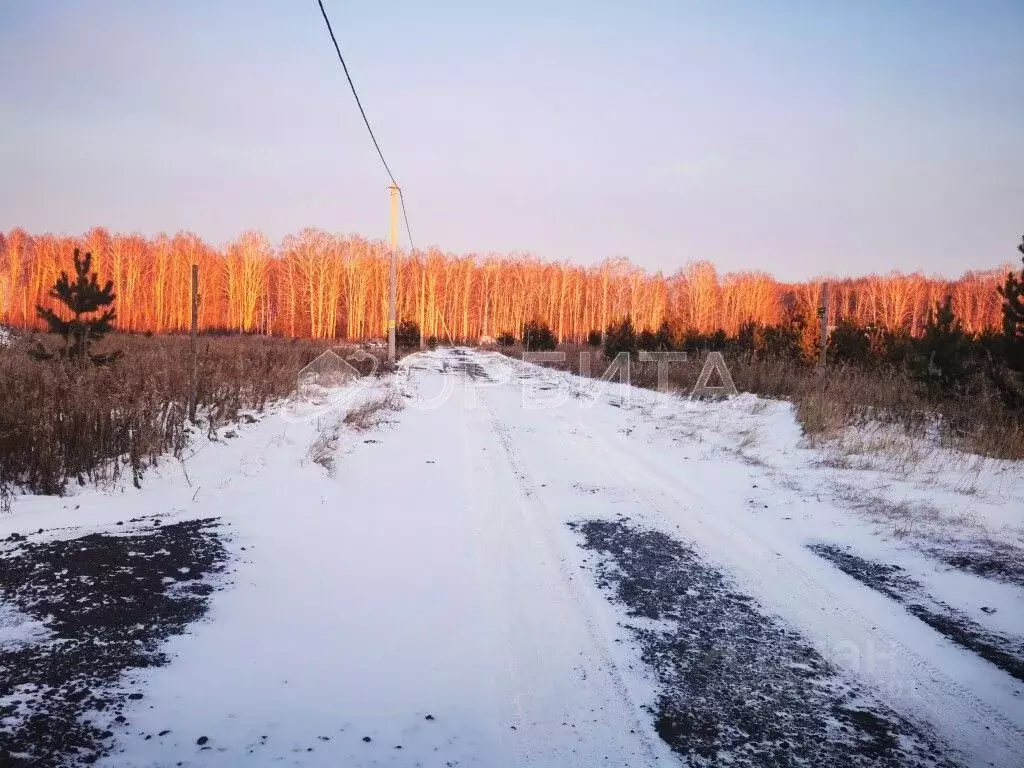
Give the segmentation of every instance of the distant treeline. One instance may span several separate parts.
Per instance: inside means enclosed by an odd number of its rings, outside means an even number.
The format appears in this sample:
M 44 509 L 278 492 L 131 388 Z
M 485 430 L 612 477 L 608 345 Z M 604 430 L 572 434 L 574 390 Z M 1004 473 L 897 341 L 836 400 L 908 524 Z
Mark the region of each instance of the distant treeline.
M 276 248 L 261 234 L 249 231 L 223 249 L 213 248 L 191 232 L 152 238 L 94 229 L 80 237 L 30 234 L 19 228 L 0 236 L 0 323 L 18 327 L 38 327 L 35 306 L 54 307 L 47 293 L 62 270 L 69 270 L 74 247 L 90 252 L 101 282 L 112 281 L 117 298 L 117 327 L 130 331 L 175 332 L 190 326 L 190 265 L 200 265 L 199 327 L 210 330 L 349 340 L 383 337 L 387 320 L 388 251 L 384 243 L 308 229 L 288 237 Z M 453 254 L 433 249 L 400 254 L 398 317 L 416 324 L 428 337 L 468 341 L 518 332 L 532 319 L 549 327 L 559 341 L 585 341 L 590 333 L 630 317 L 638 332 L 654 332 L 666 325 L 679 337 L 746 338 L 761 333 L 761 344 L 775 344 L 764 329 L 783 328 L 809 353 L 814 341 L 820 280 L 783 284 L 765 272 L 751 271 L 719 275 L 709 262 L 692 263 L 672 274 L 650 273 L 621 258 L 590 266 L 543 261 L 526 254 Z M 1009 267 L 965 274 L 954 280 L 915 274 L 875 275 L 831 281 L 830 325 L 842 331 L 850 325 L 867 330 L 872 348 L 893 346 L 890 340 L 923 334 L 930 309 L 948 296 L 964 333 L 975 335 L 1000 325 L 1000 300 L 995 287 L 1004 280 Z

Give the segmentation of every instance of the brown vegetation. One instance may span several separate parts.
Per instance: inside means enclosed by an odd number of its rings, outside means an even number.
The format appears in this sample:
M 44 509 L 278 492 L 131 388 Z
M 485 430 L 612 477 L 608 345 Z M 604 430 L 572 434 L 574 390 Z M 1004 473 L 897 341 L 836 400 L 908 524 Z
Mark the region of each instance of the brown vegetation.
M 401 410 L 402 406 L 401 400 L 394 391 L 390 391 L 385 394 L 355 406 L 348 411 L 342 420 L 343 424 L 356 431 L 367 431 L 380 423 L 386 412 Z
M 90 251 L 101 282 L 111 280 L 118 299 L 118 326 L 121 330 L 162 332 L 186 330 L 190 321 L 190 268 L 200 265 L 200 327 L 285 336 L 358 340 L 386 335 L 388 254 L 385 244 L 308 229 L 288 237 L 275 249 L 263 235 L 250 231 L 222 249 L 213 248 L 191 232 L 153 238 L 110 233 L 97 227 L 81 237 L 29 234 L 19 228 L 0 236 L 0 323 L 22 328 L 36 325 L 35 305 L 52 306 L 47 293 L 77 247 Z M 456 255 L 432 249 L 400 255 L 398 317 L 415 322 L 428 338 L 468 340 L 520 331 L 527 320 L 539 320 L 551 328 L 559 341 L 584 341 L 591 330 L 602 330 L 629 314 L 638 330 L 656 330 L 664 321 L 680 331 L 737 333 L 744 323 L 772 326 L 792 316 L 813 317 L 820 289 L 818 282 L 787 284 L 755 271 L 719 275 L 709 262 L 693 263 L 670 275 L 652 274 L 620 258 L 589 267 L 542 261 L 527 255 Z M 844 319 L 897 332 L 921 333 L 930 306 L 949 293 L 956 313 L 968 334 L 994 328 L 999 324 L 999 296 L 994 292 L 1006 269 L 967 273 L 953 281 L 915 273 L 845 279 L 832 282 L 830 325 Z
M 186 419 L 189 381 L 189 339 L 182 336 L 151 337 L 116 334 L 103 344 L 122 351 L 124 357 L 107 367 L 82 366 L 63 361 L 39 361 L 28 356 L 26 339 L 0 349 L 0 475 L 0 495 L 15 487 L 38 493 L 60 494 L 69 482 L 113 481 L 128 473 L 137 483 L 143 470 L 163 454 L 182 456 L 191 428 Z M 324 343 L 248 337 L 200 337 L 199 344 L 198 426 L 214 437 L 219 427 L 257 412 L 295 390 L 297 372 L 328 346 Z
M 725 349 L 723 353 L 737 389 L 773 399 L 782 399 L 794 402 L 796 418 L 811 441 L 835 439 L 846 426 L 897 425 L 903 435 L 927 440 L 930 445 L 963 450 L 983 456 L 1004 459 L 1024 459 L 1024 420 L 1006 408 L 995 388 L 984 387 L 969 399 L 929 400 L 908 372 L 894 366 L 866 369 L 852 365 L 831 365 L 824 378 L 816 367 L 798 359 L 768 357 Z M 609 363 L 600 350 L 577 344 L 564 344 L 558 348 L 567 355 L 564 363 L 544 364 L 579 374 L 600 377 Z M 667 387 L 686 396 L 694 387 L 703 365 L 704 356 L 697 352 L 686 361 L 668 366 Z M 651 390 L 657 386 L 657 364 L 631 361 L 631 383 Z M 522 345 L 499 347 L 505 355 L 522 358 Z M 580 353 L 592 356 L 589 365 L 581 363 Z
M 335 468 L 335 460 L 343 427 L 357 432 L 364 432 L 380 424 L 385 418 L 385 412 L 402 410 L 402 401 L 393 389 L 352 407 L 339 419 L 337 413 L 329 412 L 318 418 L 316 435 L 307 453 L 312 460 L 333 475 Z

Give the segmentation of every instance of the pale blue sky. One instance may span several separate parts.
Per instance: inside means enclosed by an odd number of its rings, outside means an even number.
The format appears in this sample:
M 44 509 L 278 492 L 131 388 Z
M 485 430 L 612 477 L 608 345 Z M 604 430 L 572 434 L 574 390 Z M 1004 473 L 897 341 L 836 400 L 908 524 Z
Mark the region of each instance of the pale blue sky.
M 1024 225 L 1024 4 L 1021 0 L 842 2 L 602 2 L 326 1 L 336 33 L 385 153 L 406 194 L 416 245 L 479 253 L 518 251 L 588 263 L 621 254 L 648 268 L 671 271 L 690 260 L 711 259 L 723 271 L 756 267 L 788 279 L 817 275 L 917 269 L 948 274 L 1014 261 Z M 274 240 L 308 225 L 379 238 L 386 232 L 387 180 L 358 116 L 314 0 L 45 0 L 0 0 L 0 228 L 79 233 L 94 225 L 147 233 L 191 229 L 219 245 L 248 227 L 262 229 Z

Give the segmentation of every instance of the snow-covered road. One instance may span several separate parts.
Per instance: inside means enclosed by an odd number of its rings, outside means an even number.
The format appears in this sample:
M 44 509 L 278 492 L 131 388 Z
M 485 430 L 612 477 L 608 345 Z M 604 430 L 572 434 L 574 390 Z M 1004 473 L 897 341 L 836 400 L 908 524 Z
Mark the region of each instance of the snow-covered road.
M 120 684 L 141 696 L 124 703 L 121 722 L 93 715 L 113 732 L 112 749 L 100 766 L 220 766 L 277 764 L 312 766 L 669 766 L 688 758 L 697 764 L 788 765 L 803 754 L 815 764 L 908 764 L 1024 765 L 1024 682 L 945 636 L 893 599 L 848 575 L 806 545 L 831 541 L 892 563 L 938 590 L 943 604 L 1009 642 L 1024 635 L 1021 588 L 932 565 L 922 553 L 900 551 L 871 524 L 806 486 L 814 476 L 780 471 L 805 464 L 788 406 L 742 396 L 727 403 L 700 404 L 608 383 L 595 384 L 493 355 L 458 349 L 406 357 L 400 374 L 380 380 L 375 389 L 395 388 L 404 406 L 370 431 L 341 431 L 333 472 L 307 459 L 318 422 L 273 414 L 207 446 L 176 473 L 172 466 L 141 491 L 115 496 L 85 492 L 71 500 L 20 498 L 13 515 L 0 519 L 0 535 L 46 529 L 39 541 L 103 530 L 140 513 L 173 520 L 219 518 L 234 562 L 203 619 L 166 643 L 170 664 L 128 672 Z M 321 430 L 339 419 L 329 413 L 318 418 Z

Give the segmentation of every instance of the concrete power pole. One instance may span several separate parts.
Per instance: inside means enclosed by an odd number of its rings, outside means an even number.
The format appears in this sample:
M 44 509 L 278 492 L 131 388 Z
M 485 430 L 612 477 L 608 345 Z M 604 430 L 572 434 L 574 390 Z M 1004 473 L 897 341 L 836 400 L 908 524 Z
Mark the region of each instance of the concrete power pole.
M 393 364 L 396 359 L 397 283 L 398 233 L 398 214 L 400 190 L 396 185 L 389 186 L 390 196 L 389 243 L 391 252 L 390 258 L 389 304 L 388 327 L 388 361 Z
M 199 266 L 194 263 L 191 267 L 191 314 L 190 337 L 190 381 L 188 411 L 188 418 L 194 424 L 196 420 L 198 377 L 197 331 L 198 323 L 198 315 L 199 297 L 198 286 Z

